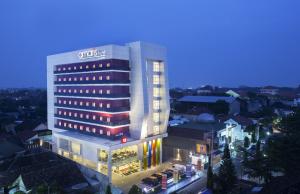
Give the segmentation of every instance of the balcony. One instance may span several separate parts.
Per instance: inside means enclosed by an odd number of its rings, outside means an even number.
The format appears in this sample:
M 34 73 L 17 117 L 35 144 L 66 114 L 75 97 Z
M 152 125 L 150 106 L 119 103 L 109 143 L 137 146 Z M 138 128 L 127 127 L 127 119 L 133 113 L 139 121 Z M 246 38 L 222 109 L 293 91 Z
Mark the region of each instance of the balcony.
M 120 84 L 130 84 L 130 80 L 88 80 L 90 81 L 83 80 L 79 81 L 81 80 L 77 81 L 54 81 L 54 84 L 57 85 L 70 85 L 72 84 L 76 85 L 93 84 L 117 84 L 115 85 Z
M 110 127 L 115 126 L 126 125 L 130 124 L 129 118 L 125 120 L 121 121 L 116 121 L 110 122 L 100 121 L 99 119 L 95 120 L 91 119 L 87 119 L 78 117 L 70 117 L 66 115 L 67 116 L 55 114 L 53 115 L 57 118 L 63 119 L 67 119 L 76 121 L 87 122 L 93 124 L 97 124 L 107 126 L 112 126 Z
M 130 96 L 130 94 L 129 93 L 125 94 L 127 93 L 117 94 L 101 94 L 85 93 L 64 93 L 54 92 L 54 95 L 57 96 L 66 96 L 83 97 L 87 97 L 104 98 L 112 98 L 110 99 L 117 98 L 129 98 Z
M 99 68 L 100 67 L 92 68 L 92 67 L 87 69 L 85 68 L 80 69 L 77 65 L 77 67 L 75 71 L 73 67 L 71 70 L 69 70 L 67 69 L 63 71 L 64 70 L 59 71 L 55 70 L 54 73 L 55 74 L 59 74 L 74 73 L 78 73 L 83 72 L 81 73 L 88 72 L 95 72 L 95 71 L 99 72 L 103 71 L 104 72 L 108 70 L 124 71 L 128 71 L 129 73 L 130 69 L 128 65 L 127 67 L 126 65 L 124 66 L 115 67 L 113 66 L 109 67 L 105 67 Z
M 130 107 L 129 106 L 123 107 L 119 107 L 105 108 L 90 106 L 71 105 L 65 104 L 61 104 L 55 103 L 54 105 L 57 107 L 71 108 L 83 110 L 92 110 L 102 112 L 100 111 L 107 112 L 113 112 L 111 113 L 117 112 L 121 112 L 130 111 Z

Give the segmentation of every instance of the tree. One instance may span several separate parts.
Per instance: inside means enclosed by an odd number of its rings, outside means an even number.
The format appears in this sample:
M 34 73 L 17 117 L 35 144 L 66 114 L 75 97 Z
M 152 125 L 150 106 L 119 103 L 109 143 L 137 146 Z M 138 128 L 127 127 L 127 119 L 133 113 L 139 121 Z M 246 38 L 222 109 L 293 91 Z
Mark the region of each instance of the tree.
M 253 133 L 251 133 L 251 143 L 255 143 L 256 141 L 255 132 Z
M 109 183 L 106 188 L 106 190 L 105 194 L 112 194 L 111 187 Z
M 260 183 L 263 179 L 264 182 L 269 182 L 269 181 L 271 178 L 271 172 L 268 159 L 264 157 L 261 151 L 260 141 L 257 141 L 256 145 L 256 149 L 255 154 L 252 160 L 248 161 L 246 161 L 243 163 L 245 167 L 245 171 L 250 177 L 254 178 L 258 178 Z
M 244 148 L 248 148 L 250 144 L 250 141 L 248 137 L 246 136 L 245 135 L 244 142 Z
M 129 191 L 128 194 L 142 194 L 142 190 L 136 185 L 133 185 Z
M 237 180 L 236 171 L 231 159 L 230 153 L 229 149 L 228 144 L 226 144 L 224 150 L 221 163 L 218 174 L 216 178 L 216 192 L 219 193 L 229 193 L 235 188 Z
M 300 136 L 300 110 L 296 110 L 294 114 L 282 119 L 279 124 L 279 129 L 281 133 L 270 138 L 267 144 L 267 148 L 266 152 L 270 162 L 274 171 L 279 171 L 284 173 L 288 177 L 299 176 L 300 172 L 300 140 L 299 142 Z

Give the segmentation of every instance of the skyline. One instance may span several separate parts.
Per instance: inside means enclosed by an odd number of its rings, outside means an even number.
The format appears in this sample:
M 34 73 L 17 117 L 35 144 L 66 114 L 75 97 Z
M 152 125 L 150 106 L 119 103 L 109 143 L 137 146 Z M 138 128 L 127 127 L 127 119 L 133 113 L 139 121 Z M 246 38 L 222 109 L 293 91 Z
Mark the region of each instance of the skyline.
M 207 84 L 230 87 L 236 87 L 241 85 L 256 86 L 275 85 L 297 87 L 300 83 L 300 79 L 297 74 L 300 70 L 300 25 L 300 13 L 296 13 L 300 2 L 296 1 L 285 1 L 219 2 L 171 2 L 141 2 L 137 1 L 123 2 L 112 1 L 108 2 L 100 1 L 91 1 L 87 2 L 74 1 L 72 6 L 67 2 L 38 2 L 31 0 L 15 4 L 8 1 L 3 3 L 0 9 L 0 21 L 3 27 L 0 33 L 0 48 L 1 54 L 0 65 L 2 66 L 0 88 L 41 87 L 46 88 L 46 56 L 52 54 L 93 47 L 110 43 L 122 45 L 127 42 L 140 40 L 164 45 L 167 49 L 170 83 L 170 87 L 195 87 Z M 169 9 L 168 13 L 163 11 Z

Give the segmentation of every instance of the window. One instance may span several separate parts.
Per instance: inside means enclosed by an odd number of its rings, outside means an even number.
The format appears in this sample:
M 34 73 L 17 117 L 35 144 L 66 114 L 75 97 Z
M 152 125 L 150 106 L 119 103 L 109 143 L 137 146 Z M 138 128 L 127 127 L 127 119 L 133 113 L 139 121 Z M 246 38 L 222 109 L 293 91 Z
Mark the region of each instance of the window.
M 89 77 L 86 77 L 86 81 L 89 81 Z
M 100 134 L 103 134 L 103 130 L 100 130 Z
M 77 113 L 74 113 L 74 117 L 77 117 Z
M 93 76 L 93 80 L 96 80 L 96 78 L 97 77 Z
M 69 105 L 73 104 L 72 103 L 72 101 L 69 101 Z
M 94 116 L 93 114 L 93 120 L 97 119 L 96 118 L 95 114 Z
M 92 106 L 95 107 L 96 105 L 95 101 L 94 103 L 93 101 Z
M 102 90 L 103 89 L 99 90 L 99 93 L 102 94 Z
M 61 115 L 61 111 L 58 111 L 58 114 Z
M 66 100 L 64 100 L 63 104 L 66 104 Z
M 82 69 L 82 66 L 80 66 L 80 69 Z
M 110 63 L 106 63 L 108 64 L 105 66 L 110 67 Z
M 77 101 L 74 101 L 74 105 L 77 105 Z
M 87 119 L 89 119 L 89 115 L 87 113 L 86 118 Z
M 96 133 L 96 129 L 94 127 L 92 130 L 93 133 Z
M 83 126 L 78 127 L 81 129 L 79 130 L 83 130 Z
M 71 117 L 72 116 L 72 112 L 69 112 L 69 116 Z
M 96 68 L 96 65 L 94 63 L 93 68 Z
M 82 100 L 80 103 L 80 106 L 84 105 L 83 104 Z
M 83 114 L 80 114 L 80 118 L 83 118 Z
M 60 127 L 62 123 L 60 122 L 58 124 Z
M 61 100 L 59 100 L 58 103 L 61 104 Z
M 76 68 L 78 67 L 74 66 L 74 70 L 78 69 Z
M 71 89 L 69 89 L 68 92 L 71 93 Z
M 68 81 L 72 81 L 72 80 L 71 76 L 68 80 Z
M 89 102 L 86 102 L 86 106 L 89 106 Z
M 79 143 L 71 142 L 71 151 L 75 154 L 80 155 L 81 153 L 81 145 Z
M 160 96 L 160 92 L 159 88 L 153 88 L 153 96 L 155 97 L 159 97 Z
M 71 70 L 71 67 L 68 67 L 68 70 Z
M 99 64 L 99 67 L 102 68 L 102 64 Z
M 86 131 L 89 132 L 90 132 L 89 127 L 86 127 Z
M 66 78 L 63 78 L 63 81 L 66 81 Z
M 110 94 L 110 90 L 107 90 L 106 93 L 109 94 Z
M 61 81 L 61 78 L 58 78 L 58 81 Z
M 157 75 L 153 75 L 153 84 L 159 84 L 159 76 Z
M 153 103 L 153 109 L 158 110 L 160 107 L 160 102 L 156 100 L 154 100 Z
M 93 94 L 97 93 L 96 92 L 95 88 L 93 91 Z
M 107 117 L 107 122 L 110 122 L 110 117 Z
M 84 80 L 82 79 L 84 78 L 80 77 L 80 81 Z
M 107 136 L 110 136 L 110 131 L 107 131 Z
M 77 91 L 78 90 L 74 89 L 74 93 L 77 93 Z
M 77 77 L 74 77 L 74 81 L 77 81 Z
M 86 65 L 86 69 L 89 69 L 89 67 L 90 66 Z
M 58 68 L 58 71 L 61 71 L 61 68 Z
M 108 103 L 106 107 L 109 108 L 110 108 L 110 103 Z
M 101 115 L 99 119 L 100 119 L 101 122 L 103 119 L 103 117 Z
M 84 91 L 81 89 L 80 92 L 81 93 Z
M 99 105 L 102 109 L 103 105 L 101 102 Z
M 153 113 L 153 121 L 155 122 L 159 122 L 159 113 Z
M 74 125 L 74 129 L 77 129 L 77 125 L 75 123 Z
M 106 80 L 110 80 L 110 76 L 108 76 L 110 75 L 106 76 Z
M 99 76 L 99 80 L 102 80 L 102 76 Z
M 64 113 L 65 117 L 67 113 L 65 110 Z
M 156 126 L 155 125 L 153 129 L 154 133 L 155 134 L 159 134 L 159 126 L 157 125 Z
M 160 66 L 159 62 L 154 62 L 153 65 L 153 71 L 155 72 L 159 72 L 160 70 Z
M 87 95 L 89 92 L 88 88 L 86 91 Z

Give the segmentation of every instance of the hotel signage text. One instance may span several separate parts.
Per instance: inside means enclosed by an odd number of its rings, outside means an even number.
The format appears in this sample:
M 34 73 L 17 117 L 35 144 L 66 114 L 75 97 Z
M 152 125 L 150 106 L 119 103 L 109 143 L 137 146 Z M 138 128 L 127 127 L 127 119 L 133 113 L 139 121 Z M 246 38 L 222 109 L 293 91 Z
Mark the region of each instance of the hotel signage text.
M 105 50 L 91 49 L 90 50 L 82 51 L 78 53 L 79 60 L 80 59 L 82 60 L 92 58 L 97 58 L 104 59 L 106 56 L 106 52 Z

